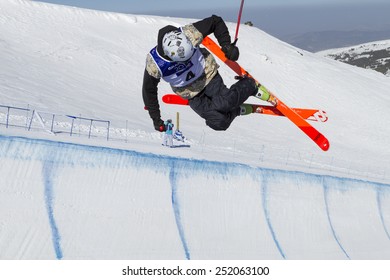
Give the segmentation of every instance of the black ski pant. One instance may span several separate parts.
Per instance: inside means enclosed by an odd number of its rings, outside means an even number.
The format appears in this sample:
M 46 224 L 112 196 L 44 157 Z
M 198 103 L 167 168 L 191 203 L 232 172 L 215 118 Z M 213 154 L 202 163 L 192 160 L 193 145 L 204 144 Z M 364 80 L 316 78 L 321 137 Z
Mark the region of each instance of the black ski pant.
M 226 130 L 232 122 L 240 113 L 240 106 L 247 100 L 249 96 L 256 94 L 258 90 L 254 80 L 250 78 L 243 78 L 231 86 L 229 90 L 226 86 L 218 72 L 215 77 L 210 82 L 198 95 L 189 100 L 190 107 L 200 116 L 206 120 L 206 125 L 215 130 Z

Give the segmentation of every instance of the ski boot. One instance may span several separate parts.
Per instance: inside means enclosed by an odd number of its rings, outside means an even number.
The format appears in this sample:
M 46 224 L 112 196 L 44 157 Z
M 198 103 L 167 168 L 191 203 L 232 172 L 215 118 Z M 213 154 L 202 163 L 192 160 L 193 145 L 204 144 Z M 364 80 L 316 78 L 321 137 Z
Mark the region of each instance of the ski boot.
M 255 97 L 268 102 L 275 106 L 277 102 L 276 103 L 276 98 L 262 85 L 256 82 L 257 87 L 259 91 L 255 94 Z
M 248 104 L 244 104 L 240 105 L 240 115 L 247 115 L 253 113 L 253 109 L 252 105 Z
M 256 85 L 256 87 L 258 90 L 258 91 L 254 96 L 264 101 L 270 102 L 273 106 L 276 106 L 277 102 L 275 97 L 262 85 L 259 83 L 254 79 L 246 74 L 239 76 L 235 76 L 236 81 L 237 80 L 241 80 L 245 78 L 253 79 Z

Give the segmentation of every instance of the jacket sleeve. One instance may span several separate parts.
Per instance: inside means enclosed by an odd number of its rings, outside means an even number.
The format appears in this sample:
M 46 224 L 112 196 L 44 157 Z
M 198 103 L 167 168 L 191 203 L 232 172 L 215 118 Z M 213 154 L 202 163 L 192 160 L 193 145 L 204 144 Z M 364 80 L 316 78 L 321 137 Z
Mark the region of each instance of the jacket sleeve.
M 154 122 L 160 121 L 161 117 L 160 108 L 158 100 L 158 84 L 161 80 L 152 76 L 148 73 L 146 69 L 145 68 L 144 74 L 142 91 L 143 99 L 145 105 L 145 109 L 148 110 L 149 114 L 153 121 Z
M 193 23 L 193 25 L 198 31 L 202 33 L 203 37 L 203 38 L 213 33 L 218 41 L 219 45 L 222 46 L 226 45 L 231 43 L 231 38 L 227 27 L 225 23 L 221 17 L 214 15 L 211 16 L 200 21 Z

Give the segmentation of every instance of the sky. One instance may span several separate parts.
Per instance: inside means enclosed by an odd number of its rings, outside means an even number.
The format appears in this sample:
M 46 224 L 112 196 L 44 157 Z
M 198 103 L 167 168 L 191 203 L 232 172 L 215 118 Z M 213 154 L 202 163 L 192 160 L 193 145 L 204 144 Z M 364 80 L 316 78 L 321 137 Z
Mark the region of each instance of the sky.
M 68 5 L 88 8 L 99 9 L 110 11 L 130 12 L 151 11 L 167 11 L 189 9 L 227 8 L 239 8 L 241 1 L 239 0 L 216 0 L 212 1 L 208 0 L 186 1 L 168 0 L 146 0 L 141 1 L 137 0 L 130 1 L 126 0 L 113 0 L 109 1 L 103 0 L 48 0 L 40 2 L 45 2 Z M 256 0 L 245 0 L 245 6 L 259 7 L 276 6 L 280 7 L 287 6 L 307 5 L 314 6 L 322 5 L 361 4 L 386 3 L 389 1 L 379 0 L 264 0 L 260 1 Z
M 313 32 L 333 30 L 340 31 L 363 30 L 383 30 L 390 29 L 390 18 L 388 14 L 390 2 L 382 0 L 265 0 L 261 1 L 255 0 L 245 0 L 241 23 L 251 21 L 255 26 L 280 39 L 285 40 L 288 36 Z M 227 21 L 236 22 L 241 0 L 217 0 L 211 1 L 207 0 L 187 1 L 165 0 L 145 0 L 141 1 L 115 0 L 108 1 L 102 0 L 47 0 L 39 2 L 46 2 L 92 9 L 124 13 L 167 16 L 200 19 L 215 14 L 219 15 Z

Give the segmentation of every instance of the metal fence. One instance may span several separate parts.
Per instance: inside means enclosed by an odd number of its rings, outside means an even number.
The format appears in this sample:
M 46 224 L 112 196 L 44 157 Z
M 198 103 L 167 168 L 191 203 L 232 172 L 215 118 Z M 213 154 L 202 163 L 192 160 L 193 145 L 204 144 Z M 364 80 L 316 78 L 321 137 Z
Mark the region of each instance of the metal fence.
M 0 125 L 5 125 L 6 128 L 12 127 L 25 129 L 29 131 L 34 130 L 41 130 L 54 134 L 68 134 L 72 136 L 76 135 L 81 136 L 87 136 L 88 138 L 95 137 L 102 137 L 102 134 L 108 141 L 110 138 L 110 121 L 106 120 L 70 115 L 66 115 L 47 112 L 35 110 L 35 109 L 11 106 L 4 105 L 0 105 Z M 98 130 L 96 124 L 100 125 Z M 95 133 L 95 131 L 99 131 L 99 133 Z

